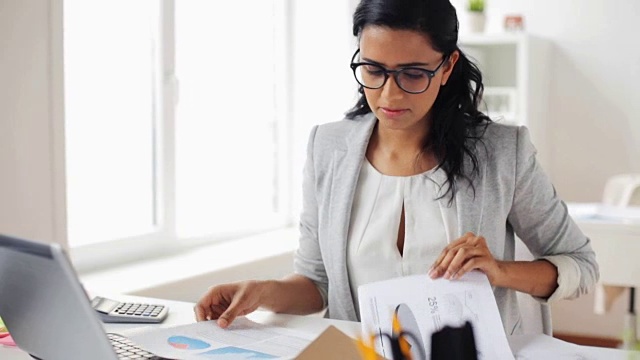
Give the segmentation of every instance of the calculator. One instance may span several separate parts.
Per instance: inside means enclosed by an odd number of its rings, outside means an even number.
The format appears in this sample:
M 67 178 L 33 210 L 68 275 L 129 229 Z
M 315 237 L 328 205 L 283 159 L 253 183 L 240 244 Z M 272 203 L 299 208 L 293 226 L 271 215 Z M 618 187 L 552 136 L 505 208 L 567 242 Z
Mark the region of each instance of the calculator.
M 103 297 L 94 297 L 91 303 L 92 307 L 97 311 L 101 319 L 105 323 L 160 323 L 168 316 L 168 307 L 163 305 L 159 305 L 140 303 L 121 302 Z

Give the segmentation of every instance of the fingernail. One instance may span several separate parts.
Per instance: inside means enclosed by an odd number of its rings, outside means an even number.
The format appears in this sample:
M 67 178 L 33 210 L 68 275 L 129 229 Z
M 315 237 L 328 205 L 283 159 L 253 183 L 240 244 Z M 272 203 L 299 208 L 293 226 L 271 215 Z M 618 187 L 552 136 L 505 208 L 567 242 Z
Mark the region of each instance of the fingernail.
M 450 279 L 451 275 L 451 274 L 448 270 L 445 274 L 444 278 L 446 279 Z
M 428 276 L 432 278 L 434 277 L 434 274 L 435 272 L 432 266 L 428 271 Z
M 218 325 L 222 328 L 226 328 L 228 325 L 228 321 L 225 319 L 222 318 L 218 320 Z

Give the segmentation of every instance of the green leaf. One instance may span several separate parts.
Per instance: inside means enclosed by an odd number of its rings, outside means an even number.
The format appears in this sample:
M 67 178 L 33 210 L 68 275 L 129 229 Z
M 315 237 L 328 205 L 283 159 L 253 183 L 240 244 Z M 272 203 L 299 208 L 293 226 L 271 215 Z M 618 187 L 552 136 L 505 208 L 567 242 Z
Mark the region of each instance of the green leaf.
M 484 0 L 468 0 L 469 10 L 469 11 L 476 12 L 483 12 L 485 7 L 485 5 Z

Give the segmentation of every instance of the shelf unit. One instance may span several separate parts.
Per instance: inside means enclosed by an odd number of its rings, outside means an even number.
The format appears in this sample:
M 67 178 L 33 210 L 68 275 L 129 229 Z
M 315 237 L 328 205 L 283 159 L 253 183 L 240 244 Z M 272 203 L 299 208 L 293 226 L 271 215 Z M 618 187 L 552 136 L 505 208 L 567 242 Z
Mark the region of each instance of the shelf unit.
M 502 34 L 466 34 L 461 36 L 459 43 L 463 52 L 476 62 L 483 74 L 484 92 L 482 110 L 496 122 L 523 125 L 529 128 L 533 142 L 538 150 L 538 159 L 545 169 L 549 169 L 550 144 L 547 140 L 548 96 L 550 88 L 550 78 L 548 74 L 550 63 L 550 44 L 547 40 L 524 33 Z

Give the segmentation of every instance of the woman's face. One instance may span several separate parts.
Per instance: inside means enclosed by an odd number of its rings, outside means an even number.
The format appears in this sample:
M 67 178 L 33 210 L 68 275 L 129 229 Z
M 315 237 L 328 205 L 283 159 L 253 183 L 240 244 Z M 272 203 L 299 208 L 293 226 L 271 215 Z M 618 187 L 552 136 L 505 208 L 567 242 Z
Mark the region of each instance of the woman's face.
M 370 107 L 379 120 L 379 126 L 392 130 L 425 131 L 430 111 L 440 90 L 441 85 L 445 84 L 458 57 L 457 51 L 453 53 L 433 77 L 427 90 L 418 94 L 412 94 L 405 91 L 400 88 L 391 74 L 383 87 L 378 89 L 364 89 L 367 101 Z M 357 62 L 369 62 L 378 64 L 389 70 L 393 70 L 409 66 L 430 70 L 434 70 L 442 63 L 444 54 L 434 50 L 427 36 L 416 31 L 408 30 L 399 30 L 378 26 L 366 26 L 361 33 L 360 42 L 360 58 Z

